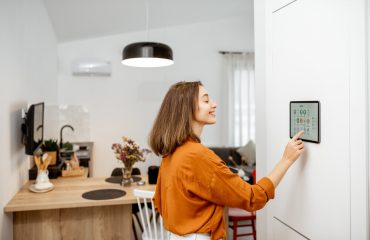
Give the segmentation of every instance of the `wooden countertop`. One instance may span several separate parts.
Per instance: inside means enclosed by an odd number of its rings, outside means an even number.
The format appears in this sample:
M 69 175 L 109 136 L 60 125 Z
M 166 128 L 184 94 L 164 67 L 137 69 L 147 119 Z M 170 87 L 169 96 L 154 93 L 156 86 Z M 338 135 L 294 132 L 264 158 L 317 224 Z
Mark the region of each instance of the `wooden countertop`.
M 136 203 L 136 199 L 133 195 L 133 189 L 137 188 L 155 191 L 155 185 L 148 185 L 147 177 L 143 177 L 146 183 L 144 186 L 138 186 L 135 182 L 129 187 L 123 187 L 119 184 L 115 183 L 110 183 L 105 181 L 106 178 L 83 178 L 85 179 L 77 178 L 61 178 L 49 180 L 54 184 L 54 188 L 52 191 L 44 193 L 33 193 L 28 190 L 29 186 L 35 182 L 33 180 L 26 183 L 4 208 L 4 212 L 12 212 L 25 211 L 50 209 L 71 208 L 84 207 L 103 206 L 129 204 Z M 82 198 L 82 194 L 89 191 L 103 189 L 120 189 L 125 191 L 126 195 L 119 198 L 107 200 L 89 200 Z

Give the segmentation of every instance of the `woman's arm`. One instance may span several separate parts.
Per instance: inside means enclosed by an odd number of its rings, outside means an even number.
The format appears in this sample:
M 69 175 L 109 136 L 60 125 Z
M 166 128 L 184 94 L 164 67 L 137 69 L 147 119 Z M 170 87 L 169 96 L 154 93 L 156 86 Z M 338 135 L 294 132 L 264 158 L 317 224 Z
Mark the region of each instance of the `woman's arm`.
M 304 150 L 304 144 L 301 139 L 300 141 L 299 139 L 304 133 L 304 131 L 300 131 L 289 141 L 285 148 L 284 154 L 283 155 L 281 159 L 276 165 L 272 171 L 267 176 L 272 182 L 276 188 L 285 174 L 289 168 L 299 157 L 303 152 Z

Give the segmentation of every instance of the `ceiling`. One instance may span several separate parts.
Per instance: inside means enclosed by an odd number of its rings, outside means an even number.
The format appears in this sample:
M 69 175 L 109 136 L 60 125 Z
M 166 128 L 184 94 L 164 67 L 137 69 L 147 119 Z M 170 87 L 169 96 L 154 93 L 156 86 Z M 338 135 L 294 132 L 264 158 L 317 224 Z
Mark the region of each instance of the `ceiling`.
M 253 0 L 62 0 L 44 0 L 45 5 L 54 29 L 58 42 L 64 42 L 103 36 L 146 30 L 146 9 L 148 9 L 148 21 L 149 29 L 170 27 L 176 25 L 189 24 L 210 21 L 244 15 L 253 11 Z

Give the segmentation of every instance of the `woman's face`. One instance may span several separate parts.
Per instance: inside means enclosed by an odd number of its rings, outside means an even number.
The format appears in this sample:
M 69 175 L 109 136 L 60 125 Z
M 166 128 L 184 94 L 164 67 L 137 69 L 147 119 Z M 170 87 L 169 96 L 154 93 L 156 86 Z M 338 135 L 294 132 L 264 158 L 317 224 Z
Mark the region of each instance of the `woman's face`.
M 207 91 L 206 90 L 203 86 L 199 86 L 198 104 L 197 109 L 195 113 L 195 117 L 194 121 L 201 125 L 212 124 L 216 123 L 216 117 L 215 113 L 217 105 L 209 96 Z

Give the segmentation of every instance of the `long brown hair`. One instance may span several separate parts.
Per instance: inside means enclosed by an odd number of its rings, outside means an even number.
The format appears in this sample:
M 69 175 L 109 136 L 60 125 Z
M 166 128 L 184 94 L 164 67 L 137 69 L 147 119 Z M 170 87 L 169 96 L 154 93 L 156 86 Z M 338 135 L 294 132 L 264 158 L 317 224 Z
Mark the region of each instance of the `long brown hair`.
M 188 82 L 183 81 L 172 85 L 166 94 L 152 128 L 149 137 L 149 145 L 155 154 L 164 156 L 172 154 L 178 146 L 182 145 L 186 140 L 190 138 L 200 143 L 200 140 L 193 131 L 192 127 L 192 123 L 198 103 L 199 87 L 203 85 L 200 81 Z

